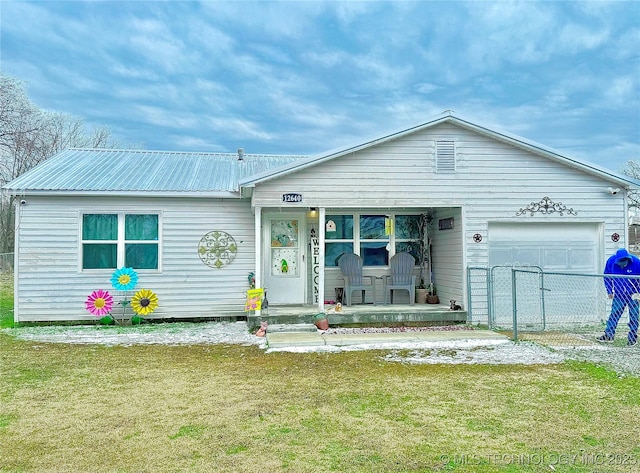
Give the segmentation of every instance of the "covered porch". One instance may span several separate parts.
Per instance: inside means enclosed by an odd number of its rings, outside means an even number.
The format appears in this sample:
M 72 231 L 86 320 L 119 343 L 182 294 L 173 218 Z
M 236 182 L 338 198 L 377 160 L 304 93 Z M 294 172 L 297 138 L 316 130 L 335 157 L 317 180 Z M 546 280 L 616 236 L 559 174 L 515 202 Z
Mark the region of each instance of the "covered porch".
M 467 323 L 467 312 L 463 310 L 452 311 L 447 304 L 399 304 L 385 305 L 359 304 L 361 305 L 343 306 L 341 311 L 336 311 L 334 306 L 326 304 L 324 312 L 328 319 L 330 326 L 422 326 Z M 312 324 L 314 315 L 318 314 L 318 305 L 270 305 L 267 310 L 263 310 L 258 314 L 251 312 L 247 314 L 247 321 L 250 329 L 259 327 L 261 322 L 266 322 L 270 325 L 283 324 Z

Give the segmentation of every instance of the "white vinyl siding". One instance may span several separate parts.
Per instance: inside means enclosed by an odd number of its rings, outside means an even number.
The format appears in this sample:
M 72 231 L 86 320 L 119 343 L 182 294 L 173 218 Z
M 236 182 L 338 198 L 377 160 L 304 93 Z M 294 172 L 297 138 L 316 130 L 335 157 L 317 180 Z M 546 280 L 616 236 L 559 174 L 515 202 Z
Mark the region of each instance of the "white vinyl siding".
M 16 283 L 17 300 L 16 313 L 18 321 L 96 320 L 84 307 L 84 302 L 92 290 L 110 288 L 111 269 L 81 270 L 80 233 L 81 214 L 86 213 L 128 213 L 161 214 L 162 238 L 160 243 L 162 258 L 161 270 L 140 270 L 137 288 L 149 288 L 158 295 L 159 305 L 151 318 L 168 318 L 238 316 L 244 315 L 245 292 L 248 286 L 247 275 L 254 270 L 255 253 L 254 218 L 248 201 L 220 199 L 156 198 L 139 198 L 135 199 L 87 197 L 41 197 L 31 196 L 28 205 L 21 207 L 19 219 L 17 255 L 19 262 Z M 238 246 L 236 256 L 232 263 L 221 268 L 211 268 L 201 261 L 198 251 L 200 239 L 206 234 L 214 230 L 224 231 L 233 236 Z

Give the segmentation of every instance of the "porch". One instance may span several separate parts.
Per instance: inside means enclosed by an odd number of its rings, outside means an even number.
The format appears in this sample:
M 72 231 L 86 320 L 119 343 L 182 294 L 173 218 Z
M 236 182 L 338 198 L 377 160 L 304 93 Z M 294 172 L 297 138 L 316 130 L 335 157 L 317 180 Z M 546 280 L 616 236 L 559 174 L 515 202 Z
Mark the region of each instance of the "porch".
M 445 325 L 463 323 L 467 322 L 467 312 L 463 310 L 453 311 L 445 304 L 401 304 L 383 305 L 362 304 L 358 305 L 343 306 L 341 311 L 335 312 L 335 306 L 326 306 L 325 313 L 331 326 L 351 327 L 356 326 L 420 326 Z M 286 325 L 299 324 L 312 324 L 314 315 L 318 314 L 318 307 L 314 305 L 270 305 L 267 310 L 263 310 L 259 316 L 251 312 L 247 317 L 247 322 L 251 330 L 260 326 L 261 322 L 265 321 L 270 325 L 282 324 Z

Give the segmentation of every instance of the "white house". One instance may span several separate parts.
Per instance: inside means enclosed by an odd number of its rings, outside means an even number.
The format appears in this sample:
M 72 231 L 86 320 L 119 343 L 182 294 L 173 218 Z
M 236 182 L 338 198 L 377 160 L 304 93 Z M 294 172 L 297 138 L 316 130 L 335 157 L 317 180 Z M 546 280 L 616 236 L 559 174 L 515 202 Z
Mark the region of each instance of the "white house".
M 16 198 L 15 321 L 94 320 L 84 307 L 86 297 L 93 289 L 107 288 L 114 268 L 132 266 L 139 274 L 141 286 L 155 290 L 161 302 L 153 318 L 211 318 L 243 315 L 249 273 L 255 273 L 257 287 L 267 287 L 270 306 L 306 306 L 323 312 L 325 300 L 335 300 L 335 288 L 343 286 L 336 258 L 346 251 L 362 255 L 367 274 L 381 277 L 389 272 L 389 258 L 399 251 L 415 251 L 415 225 L 421 215 L 429 215 L 428 236 L 431 257 L 424 278 L 433 278 L 441 299 L 467 301 L 466 268 L 521 263 L 570 272 L 600 273 L 608 255 L 629 243 L 626 192 L 640 188 L 640 182 L 609 170 L 571 158 L 520 137 L 492 130 L 449 112 L 416 126 L 316 156 L 270 156 L 247 154 L 186 153 L 130 150 L 65 150 L 3 187 Z M 398 294 L 396 304 L 409 303 Z M 381 290 L 375 302 L 383 302 Z

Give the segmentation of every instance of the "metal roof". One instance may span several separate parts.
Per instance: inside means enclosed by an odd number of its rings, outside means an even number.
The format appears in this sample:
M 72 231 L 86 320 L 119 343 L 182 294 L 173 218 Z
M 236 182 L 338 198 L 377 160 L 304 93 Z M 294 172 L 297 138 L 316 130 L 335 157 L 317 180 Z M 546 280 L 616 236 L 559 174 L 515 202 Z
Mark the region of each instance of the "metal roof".
M 34 191 L 79 192 L 86 193 L 101 192 L 149 194 L 160 193 L 200 194 L 239 193 L 239 180 L 272 169 L 290 164 L 307 156 L 298 156 L 244 154 L 240 161 L 238 154 L 109 149 L 68 149 L 57 154 L 7 184 L 4 188 L 17 192 Z

